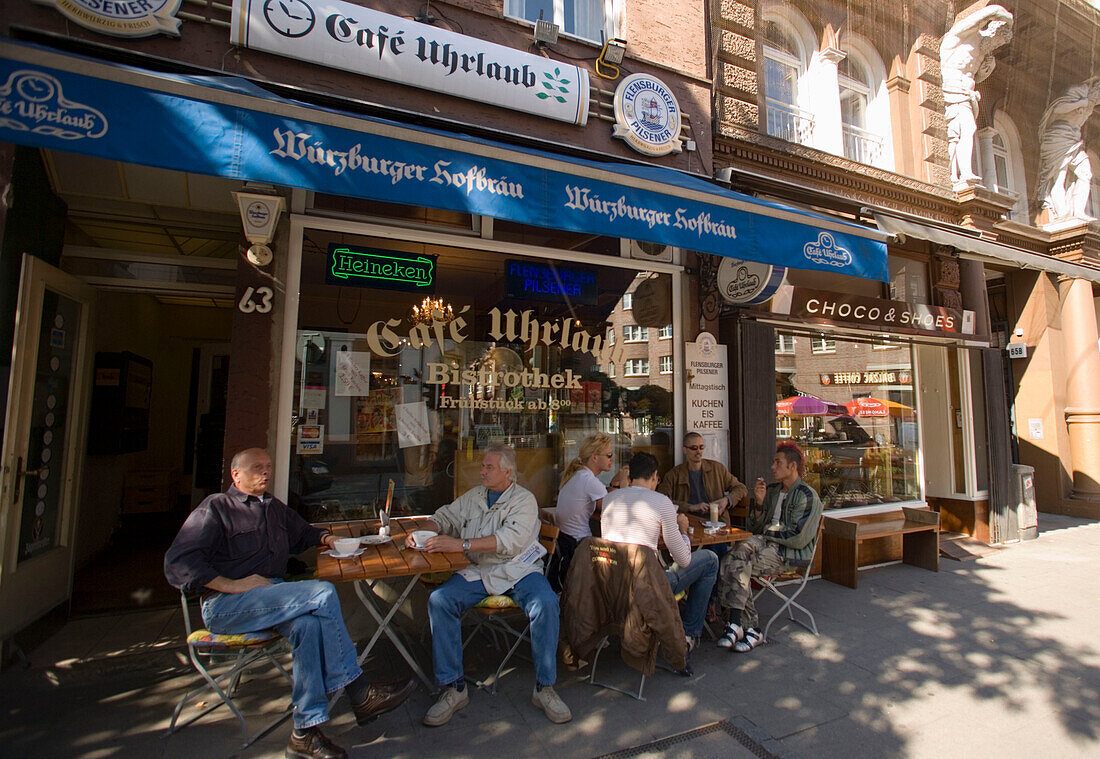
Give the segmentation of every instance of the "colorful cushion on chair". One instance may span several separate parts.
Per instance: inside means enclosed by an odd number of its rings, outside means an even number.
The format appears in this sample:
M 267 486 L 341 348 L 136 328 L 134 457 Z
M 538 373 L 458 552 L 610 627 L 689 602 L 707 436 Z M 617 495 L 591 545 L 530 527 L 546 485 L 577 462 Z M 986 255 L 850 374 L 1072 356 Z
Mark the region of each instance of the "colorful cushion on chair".
M 497 609 L 519 607 L 511 597 L 504 595 L 491 595 L 486 597 L 475 605 L 479 608 L 486 608 Z
M 218 634 L 202 628 L 191 633 L 186 641 L 190 645 L 212 648 L 240 648 L 260 645 L 272 641 L 280 636 L 277 632 L 270 630 L 237 634 Z

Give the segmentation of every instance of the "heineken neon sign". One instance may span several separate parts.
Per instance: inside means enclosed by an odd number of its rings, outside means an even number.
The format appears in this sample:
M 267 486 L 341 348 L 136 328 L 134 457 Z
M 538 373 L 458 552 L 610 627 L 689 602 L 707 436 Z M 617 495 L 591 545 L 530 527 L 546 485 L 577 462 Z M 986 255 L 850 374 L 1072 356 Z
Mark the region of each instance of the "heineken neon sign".
M 332 244 L 328 250 L 328 266 L 326 270 L 326 283 L 414 292 L 434 293 L 435 287 L 436 256 L 406 253 L 372 248 Z

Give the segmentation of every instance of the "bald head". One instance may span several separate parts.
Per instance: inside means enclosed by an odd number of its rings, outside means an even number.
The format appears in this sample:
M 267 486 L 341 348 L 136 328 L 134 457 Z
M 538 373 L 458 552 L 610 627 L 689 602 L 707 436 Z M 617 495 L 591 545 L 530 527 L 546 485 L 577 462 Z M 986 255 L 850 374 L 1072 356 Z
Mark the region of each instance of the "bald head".
M 258 497 L 262 497 L 267 489 L 272 469 L 272 462 L 267 452 L 259 448 L 251 448 L 239 452 L 232 457 L 230 470 L 231 478 L 234 484 L 241 492 Z

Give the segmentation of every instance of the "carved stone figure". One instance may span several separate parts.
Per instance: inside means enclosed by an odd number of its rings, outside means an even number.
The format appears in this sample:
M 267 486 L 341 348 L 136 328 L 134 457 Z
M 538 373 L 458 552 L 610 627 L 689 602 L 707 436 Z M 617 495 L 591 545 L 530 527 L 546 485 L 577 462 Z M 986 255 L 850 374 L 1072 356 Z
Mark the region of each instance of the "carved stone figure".
M 942 86 L 945 102 L 945 113 L 948 123 L 949 157 L 952 182 L 976 181 L 980 178 L 973 171 L 974 136 L 976 131 L 979 94 L 975 86 L 988 77 L 996 66 L 993 51 L 1012 40 L 1013 15 L 1000 5 L 989 5 L 958 20 L 941 40 L 940 51 Z
M 1040 148 L 1040 171 L 1037 189 L 1037 196 L 1043 207 L 1049 209 L 1051 220 L 1069 217 L 1090 218 L 1087 211 L 1093 173 L 1082 137 L 1082 128 L 1100 101 L 1100 77 L 1093 77 L 1085 82 L 1069 87 L 1062 96 L 1052 101 L 1045 111 L 1039 126 Z

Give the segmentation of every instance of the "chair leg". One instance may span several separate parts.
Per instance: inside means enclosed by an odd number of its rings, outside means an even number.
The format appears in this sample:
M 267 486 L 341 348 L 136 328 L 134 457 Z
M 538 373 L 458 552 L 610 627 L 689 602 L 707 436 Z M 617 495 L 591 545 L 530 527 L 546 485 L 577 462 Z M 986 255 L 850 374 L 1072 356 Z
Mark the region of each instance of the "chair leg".
M 757 597 L 767 589 L 784 601 L 782 605 L 769 619 L 764 628 L 762 641 L 767 642 L 768 633 L 773 623 L 785 610 L 790 620 L 802 626 L 816 636 L 819 634 L 813 614 L 803 606 L 795 601 L 804 589 L 808 583 L 808 577 L 804 576 L 793 593 L 789 597 L 785 595 L 770 581 L 765 578 L 759 579 L 763 586 Z M 809 625 L 796 618 L 794 613 L 796 609 L 804 613 L 809 620 Z
M 637 700 L 642 701 L 646 700 L 642 695 L 646 678 L 644 673 L 641 674 L 641 678 L 637 693 L 619 688 L 613 685 L 601 682 L 597 682 L 595 679 L 599 657 L 602 651 L 609 646 L 608 637 L 606 636 L 596 645 L 596 652 L 590 667 L 590 675 L 588 681 L 590 685 L 601 687 L 629 696 Z

